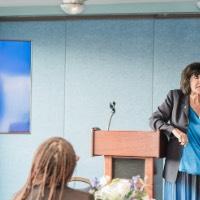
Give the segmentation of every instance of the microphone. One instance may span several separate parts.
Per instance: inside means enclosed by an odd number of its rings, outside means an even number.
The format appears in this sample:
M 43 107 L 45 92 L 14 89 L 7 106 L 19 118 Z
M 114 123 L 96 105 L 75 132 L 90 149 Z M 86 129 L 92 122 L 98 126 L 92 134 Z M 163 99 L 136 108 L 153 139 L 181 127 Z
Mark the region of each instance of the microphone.
M 115 107 L 116 103 L 115 101 L 114 101 L 110 103 L 109 106 L 111 110 L 111 115 L 109 121 L 108 127 L 108 131 L 109 131 L 112 119 L 112 118 L 116 111 Z

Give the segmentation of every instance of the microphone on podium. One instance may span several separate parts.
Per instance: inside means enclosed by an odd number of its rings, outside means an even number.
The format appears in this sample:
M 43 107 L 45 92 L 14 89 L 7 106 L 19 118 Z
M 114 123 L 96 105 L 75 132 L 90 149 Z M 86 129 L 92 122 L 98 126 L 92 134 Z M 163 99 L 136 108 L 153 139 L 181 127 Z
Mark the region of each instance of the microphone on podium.
M 116 111 L 115 107 L 116 103 L 115 101 L 114 101 L 110 103 L 109 106 L 111 110 L 111 115 L 109 121 L 108 127 L 108 131 L 109 131 L 112 119 L 112 118 Z

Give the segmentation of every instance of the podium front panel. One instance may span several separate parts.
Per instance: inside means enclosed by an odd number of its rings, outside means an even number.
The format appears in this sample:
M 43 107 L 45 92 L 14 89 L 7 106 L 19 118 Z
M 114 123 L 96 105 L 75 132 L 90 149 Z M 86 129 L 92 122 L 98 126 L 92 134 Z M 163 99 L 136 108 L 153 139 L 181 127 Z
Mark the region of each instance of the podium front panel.
M 113 178 L 124 178 L 131 179 L 132 177 L 133 176 L 140 175 L 141 178 L 144 178 L 144 163 L 145 165 L 144 159 L 131 159 L 117 158 L 113 158 Z

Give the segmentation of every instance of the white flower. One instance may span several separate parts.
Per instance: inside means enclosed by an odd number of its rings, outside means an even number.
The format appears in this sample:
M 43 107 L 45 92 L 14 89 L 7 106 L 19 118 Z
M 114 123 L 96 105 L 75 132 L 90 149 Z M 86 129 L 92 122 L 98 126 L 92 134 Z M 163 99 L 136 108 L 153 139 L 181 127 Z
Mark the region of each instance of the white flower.
M 139 177 L 133 177 L 133 179 L 132 180 L 126 179 L 118 179 L 120 178 L 113 179 L 110 183 L 108 182 L 109 178 L 110 177 L 104 177 L 100 179 L 101 184 L 99 185 L 103 185 L 102 187 L 98 188 L 98 189 L 94 194 L 95 200 L 129 200 L 133 199 L 135 200 L 139 199 L 146 200 L 150 200 L 150 199 L 146 193 L 145 190 L 145 185 L 143 180 L 138 176 Z M 134 179 L 134 183 L 133 181 Z
M 110 179 L 110 177 L 108 176 L 103 176 L 102 179 L 101 177 L 99 182 L 101 187 L 102 187 L 109 183 Z

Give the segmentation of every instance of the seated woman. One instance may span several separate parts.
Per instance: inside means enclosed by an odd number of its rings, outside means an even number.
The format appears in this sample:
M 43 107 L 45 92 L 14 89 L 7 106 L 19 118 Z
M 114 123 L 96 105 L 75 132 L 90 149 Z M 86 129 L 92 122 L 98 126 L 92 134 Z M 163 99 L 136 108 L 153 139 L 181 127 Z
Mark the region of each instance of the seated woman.
M 31 169 L 30 174 L 25 185 L 15 196 L 13 200 L 93 200 L 93 196 L 91 194 L 81 191 L 72 189 L 66 186 L 69 180 L 70 180 L 76 165 L 76 155 L 72 146 L 69 142 L 62 138 L 58 137 L 54 137 L 47 140 L 39 146 L 34 158 Z

